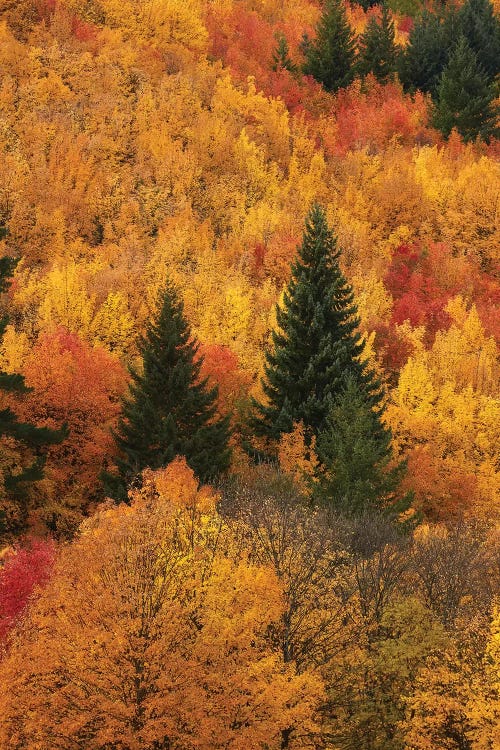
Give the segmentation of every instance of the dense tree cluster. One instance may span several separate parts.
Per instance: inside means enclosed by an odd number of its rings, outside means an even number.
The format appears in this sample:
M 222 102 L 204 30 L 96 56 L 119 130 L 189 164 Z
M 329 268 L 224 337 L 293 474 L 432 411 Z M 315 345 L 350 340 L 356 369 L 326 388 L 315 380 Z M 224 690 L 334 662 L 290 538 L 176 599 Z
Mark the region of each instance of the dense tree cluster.
M 384 64 L 388 59 L 379 42 L 393 36 L 410 57 L 416 30 L 434 18 L 444 29 L 440 14 L 416 14 L 414 31 L 407 32 L 398 11 L 335 6 L 369 59 L 379 61 L 380 84 L 370 75 L 331 95 L 302 73 L 304 30 L 313 45 L 319 14 L 307 3 L 283 6 L 276 17 L 237 4 L 222 17 L 216 7 L 191 9 L 188 20 L 174 4 L 169 11 L 177 26 L 142 4 L 120 10 L 113 2 L 87 3 L 63 2 L 6 7 L 1 46 L 2 98 L 6 127 L 2 130 L 1 245 L 5 257 L 21 257 L 3 301 L 11 316 L 0 347 L 1 370 L 24 379 L 31 392 L 8 400 L 20 423 L 47 430 L 70 429 L 66 441 L 35 450 L 46 455 L 43 481 L 32 483 L 19 526 L 69 535 L 104 496 L 99 474 L 125 459 L 111 433 L 133 428 L 122 414 L 121 398 L 130 400 L 127 370 L 149 379 L 141 342 L 170 278 L 193 342 L 199 342 L 199 381 L 193 369 L 183 377 L 197 388 L 205 377 L 207 393 L 218 385 L 204 418 L 210 431 L 221 416 L 231 420 L 232 467 L 245 467 L 251 399 L 266 404 L 260 381 L 266 353 L 275 356 L 267 336 L 280 336 L 277 318 L 286 314 L 286 304 L 275 307 L 290 276 L 307 209 L 315 200 L 324 205 L 343 255 L 335 263 L 353 287 L 367 366 L 386 389 L 385 429 L 391 429 L 394 466 L 408 462 L 404 491 L 414 490 L 416 506 L 434 520 L 469 512 L 497 513 L 495 340 L 498 336 L 497 287 L 492 272 L 498 260 L 495 145 L 464 146 L 453 131 L 446 146 L 429 124 L 427 104 L 422 94 L 404 95 Z M 323 465 L 323 445 L 298 409 L 286 418 L 285 432 L 277 431 L 270 452 L 284 465 Z M 480 53 L 476 38 L 493 39 L 497 19 L 483 4 L 468 25 L 467 45 Z M 6 471 L 17 473 L 34 461 L 32 449 L 3 435 Z M 433 115 L 449 130 L 456 85 L 445 76 L 442 108 Z M 17 490 L 2 501 L 13 532 L 23 502 Z M 477 88 L 461 120 L 479 128 L 475 98 L 486 101 Z M 217 474 L 213 454 L 198 471 L 205 477 Z M 161 462 L 188 447 L 173 439 Z M 128 480 L 145 465 L 143 458 L 120 484 L 123 498 Z M 331 396 L 340 397 L 337 372 Z M 456 17 L 470 18 L 466 3 Z M 210 58 L 223 59 L 224 71 Z M 470 68 L 456 65 L 465 78 Z M 287 398 L 301 385 L 294 381 Z
M 117 750 L 289 750 L 331 748 L 366 750 L 493 750 L 500 742 L 499 632 L 500 404 L 498 397 L 498 150 L 496 114 L 500 22 L 490 0 L 466 0 L 461 5 L 392 0 L 386 4 L 296 1 L 204 3 L 200 0 L 7 0 L 0 7 L 0 398 L 0 747 Z
M 400 59 L 400 73 L 403 84 L 409 89 L 427 91 L 431 94 L 436 106 L 433 120 L 436 127 L 447 137 L 454 127 L 467 141 L 480 137 L 487 141 L 493 136 L 498 137 L 497 123 L 499 114 L 495 101 L 498 93 L 495 81 L 500 71 L 500 23 L 489 0 L 467 0 L 458 10 L 453 5 L 436 14 L 425 12 L 416 22 L 409 36 L 409 42 Z
M 487 141 L 493 136 L 498 137 L 497 122 L 499 114 L 495 101 L 497 97 L 496 77 L 500 71 L 500 21 L 495 15 L 490 0 L 467 0 L 460 9 L 443 7 L 436 12 L 424 11 L 412 27 L 406 47 L 396 46 L 392 13 L 384 2 L 379 19 L 375 14 L 369 17 L 365 30 L 358 40 L 356 52 L 355 35 L 348 21 L 344 4 L 341 0 L 333 0 L 326 3 L 317 25 L 314 41 L 307 38 L 303 49 L 305 56 L 304 72 L 311 75 L 329 91 L 335 92 L 340 88 L 348 86 L 356 75 L 363 77 L 371 73 L 380 81 L 386 81 L 398 71 L 405 88 L 411 91 L 420 90 L 431 94 L 437 109 L 432 123 L 447 137 L 454 127 L 467 141 L 480 137 Z
M 370 513 L 351 519 L 324 509 L 313 514 L 288 479 L 262 467 L 244 481 L 224 484 L 216 493 L 199 485 L 184 460 L 176 460 L 165 469 L 144 472 L 142 485 L 131 492 L 130 504 L 104 507 L 84 525 L 74 543 L 61 548 L 48 579 L 46 572 L 22 617 L 17 607 L 17 627 L 6 637 L 0 679 L 0 740 L 5 747 L 108 748 L 111 741 L 127 748 L 161 747 L 192 748 L 320 748 L 326 742 L 369 750 L 436 747 L 495 747 L 500 712 L 498 674 L 498 610 L 493 599 L 498 587 L 498 536 L 473 524 L 451 528 L 422 526 L 412 538 L 400 534 L 389 521 Z M 0 577 L 0 591 L 10 594 L 15 577 L 25 586 L 26 553 L 13 551 Z M 42 561 L 49 551 L 33 547 L 31 561 Z
M 2 99 L 6 125 L 2 131 L 1 240 L 4 256 L 22 257 L 4 301 L 10 313 L 0 353 L 2 371 L 24 377 L 31 390 L 15 403 L 19 422 L 55 431 L 66 421 L 70 434 L 64 442 L 46 447 L 45 479 L 35 485 L 23 523 L 69 535 L 103 496 L 99 474 L 121 460 L 111 430 L 117 431 L 122 397 L 127 398 L 127 368 L 142 379 L 145 353 L 139 346 L 168 278 L 175 285 L 193 341 L 199 342 L 201 380 L 208 377 L 208 391 L 220 384 L 220 399 L 211 401 L 212 418 L 230 417 L 234 466 L 242 466 L 251 398 L 263 403 L 259 381 L 270 330 L 279 335 L 274 307 L 287 283 L 307 208 L 315 199 L 325 206 L 342 252 L 342 272 L 354 288 L 368 365 L 385 386 L 396 463 L 408 460 L 408 488 L 431 517 L 496 508 L 495 413 L 496 282 L 491 274 L 498 260 L 495 144 L 466 147 L 452 132 L 447 146 L 430 126 L 424 95 L 404 95 L 385 65 L 392 31 L 410 61 L 414 35 L 432 19 L 447 28 L 439 14 L 416 14 L 414 31 L 407 32 L 399 12 L 334 6 L 355 35 L 366 59 L 378 60 L 380 84 L 370 75 L 331 95 L 301 73 L 304 30 L 314 47 L 314 28 L 321 16 L 304 0 L 300 7 L 285 4 L 276 17 L 237 4 L 222 17 L 217 9 L 192 8 L 187 19 L 181 7 L 170 6 L 172 24 L 145 3 L 120 9 L 111 1 L 92 3 L 67 2 L 8 5 L 2 30 Z M 471 18 L 467 2 L 456 16 L 468 20 L 467 43 L 491 74 L 494 56 L 476 39 L 494 40 L 497 19 L 484 3 Z M 285 448 L 298 457 L 300 436 L 307 454 L 311 446 L 306 421 L 294 414 L 271 452 L 289 466 Z M 477 86 L 461 120 L 471 139 L 477 126 L 493 132 L 493 120 L 479 122 L 476 103 L 487 102 Z M 441 108 L 432 116 L 450 131 L 454 97 L 463 91 L 445 75 Z M 454 421 L 465 408 L 473 415 L 464 451 L 450 435 L 450 401 Z M 5 461 L 29 467 L 29 457 L 12 452 L 12 438 L 3 436 Z M 6 494 L 4 511 L 14 519 L 22 498 Z M 318 433 L 309 462 L 321 458 Z M 452 62 L 465 80 L 470 67 L 456 64 Z M 224 71 L 209 59 L 223 59 Z

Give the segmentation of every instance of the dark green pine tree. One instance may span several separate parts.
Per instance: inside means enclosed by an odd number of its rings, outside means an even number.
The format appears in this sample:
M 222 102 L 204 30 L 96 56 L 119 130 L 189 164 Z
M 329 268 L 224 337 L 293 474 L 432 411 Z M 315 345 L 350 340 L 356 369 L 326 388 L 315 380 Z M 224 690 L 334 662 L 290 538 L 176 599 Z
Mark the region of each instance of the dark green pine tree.
M 279 71 L 285 69 L 292 73 L 297 73 L 297 67 L 290 58 L 288 42 L 284 34 L 279 31 L 276 36 L 277 45 L 273 53 L 273 63 L 272 67 L 273 71 Z
M 197 345 L 191 340 L 189 328 L 183 314 L 183 306 L 173 285 L 169 282 L 160 298 L 157 317 L 149 325 L 140 345 L 143 364 L 142 371 L 131 370 L 132 381 L 128 398 L 124 400 L 122 414 L 114 437 L 121 456 L 116 460 L 117 474 L 104 473 L 103 478 L 106 492 L 117 501 L 126 500 L 128 487 L 145 468 L 157 469 L 165 466 L 178 455 L 183 456 L 201 481 L 209 480 L 227 469 L 230 461 L 229 436 L 229 418 L 216 418 L 217 388 L 209 388 L 206 379 L 200 379 L 201 359 L 197 357 Z
M 280 330 L 273 331 L 273 351 L 266 351 L 265 375 L 262 385 L 268 404 L 254 402 L 253 431 L 258 436 L 277 441 L 282 433 L 291 432 L 294 423 L 302 421 L 309 435 L 318 437 L 326 427 L 328 415 L 336 398 L 343 388 L 344 378 L 350 373 L 370 407 L 377 407 L 382 397 L 379 383 L 360 358 L 363 350 L 353 292 L 339 267 L 339 252 L 332 232 L 328 227 L 324 210 L 315 203 L 306 218 L 303 240 L 291 269 L 291 278 L 284 295 L 282 306 L 277 306 L 277 322 Z
M 342 391 L 336 398 L 328 415 L 325 428 L 318 440 L 318 452 L 322 457 L 326 472 L 320 475 L 314 489 L 315 498 L 346 514 L 358 514 L 379 509 L 383 509 L 392 514 L 398 514 L 408 509 L 412 500 L 412 494 L 398 493 L 398 488 L 406 470 L 406 463 L 390 465 L 392 459 L 391 432 L 382 424 L 380 412 L 370 407 L 354 379 L 350 375 L 345 379 Z
M 357 0 L 357 4 L 360 5 L 366 12 L 370 8 L 377 4 L 378 4 L 379 0 Z
M 418 90 L 429 93 L 435 96 L 440 77 L 449 57 L 450 32 L 449 28 L 452 24 L 451 15 L 446 23 L 440 15 L 425 11 L 416 21 L 414 26 L 409 35 L 409 42 L 404 51 L 398 58 L 398 70 L 400 79 L 405 89 L 412 92 Z
M 11 467 L 7 464 L 2 466 L 3 476 L 3 486 L 0 490 L 17 509 L 14 525 L 5 522 L 5 518 L 0 518 L 0 531 L 18 534 L 24 530 L 28 512 L 27 501 L 30 488 L 34 482 L 43 479 L 45 460 L 44 449 L 51 445 L 62 442 L 67 435 L 66 425 L 59 430 L 38 427 L 33 424 L 19 421 L 15 413 L 9 406 L 0 410 L 0 438 L 5 437 L 13 438 L 20 444 L 22 453 L 31 456 L 23 467 Z M 21 398 L 32 390 L 25 385 L 24 377 L 19 374 L 10 374 L 0 371 L 0 391 L 13 394 Z M 0 294 L 6 291 L 17 260 L 3 256 L 0 260 Z M 0 319 L 0 341 L 2 340 L 8 321 L 8 316 L 4 315 Z
M 470 47 L 476 55 L 478 63 L 482 68 L 490 81 L 494 81 L 496 77 L 500 72 L 500 21 L 495 14 L 493 6 L 490 0 L 467 0 L 458 12 L 459 29 L 466 38 Z
M 348 23 L 345 8 L 342 0 L 326 0 L 324 11 L 318 23 L 316 31 L 316 39 L 308 41 L 304 48 L 306 58 L 303 70 L 306 75 L 311 75 L 329 91 L 334 92 L 340 88 L 348 86 L 352 82 L 354 75 L 355 45 L 354 35 Z
M 382 83 L 387 82 L 396 71 L 397 59 L 397 49 L 395 43 L 395 32 L 391 13 L 384 3 L 382 10 L 380 22 L 373 16 L 369 20 L 365 31 L 359 40 L 358 60 L 356 68 L 357 74 L 363 77 L 371 73 Z
M 455 127 L 465 141 L 471 141 L 479 137 L 488 142 L 492 136 L 498 137 L 500 133 L 497 123 L 498 119 L 498 108 L 494 103 L 496 96 L 496 85 L 492 83 L 479 65 L 475 54 L 468 44 L 466 38 L 461 36 L 448 64 L 442 74 L 437 93 L 437 101 L 432 118 L 432 124 L 447 137 Z

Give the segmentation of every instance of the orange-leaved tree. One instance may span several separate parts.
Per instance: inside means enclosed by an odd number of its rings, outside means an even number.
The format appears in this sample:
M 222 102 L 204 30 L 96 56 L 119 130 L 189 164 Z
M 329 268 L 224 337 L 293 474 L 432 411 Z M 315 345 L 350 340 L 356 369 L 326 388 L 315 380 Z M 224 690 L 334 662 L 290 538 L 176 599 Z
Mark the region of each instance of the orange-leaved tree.
M 317 726 L 314 717 L 323 692 L 320 680 L 311 673 L 297 674 L 293 664 L 286 664 L 269 634 L 278 628 L 283 609 L 282 587 L 270 568 L 250 562 L 214 508 L 215 496 L 206 488 L 199 488 L 184 460 L 177 459 L 166 470 L 144 472 L 142 489 L 131 493 L 131 506 L 106 507 L 83 526 L 80 537 L 61 554 L 54 576 L 13 638 L 0 677 L 0 747 L 55 749 L 188 750 L 312 747 Z
M 104 461 L 113 454 L 113 442 L 110 429 L 115 426 L 120 410 L 120 397 L 126 389 L 127 377 L 125 369 L 118 359 L 101 347 L 92 347 L 77 335 L 59 327 L 55 332 L 42 334 L 26 360 L 24 370 L 27 384 L 35 390 L 25 404 L 26 416 L 40 424 L 50 426 L 64 421 L 69 427 L 69 435 L 64 444 L 55 446 L 50 450 L 46 475 L 51 485 L 47 490 L 49 496 L 37 513 L 61 531 L 72 530 L 81 520 L 82 514 L 98 499 L 99 477 Z

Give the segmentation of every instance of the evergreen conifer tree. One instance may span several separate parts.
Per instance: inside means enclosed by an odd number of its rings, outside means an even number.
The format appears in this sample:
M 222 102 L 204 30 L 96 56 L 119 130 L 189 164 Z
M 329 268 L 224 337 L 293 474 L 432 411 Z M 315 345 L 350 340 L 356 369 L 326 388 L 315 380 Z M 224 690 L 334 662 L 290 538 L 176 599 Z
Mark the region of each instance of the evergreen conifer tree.
M 409 42 L 404 51 L 399 57 L 398 64 L 400 80 L 406 90 L 427 92 L 434 96 L 443 70 L 447 63 L 449 54 L 449 28 L 452 19 L 445 25 L 441 16 L 425 10 L 416 22 L 409 35 Z
M 480 137 L 487 142 L 493 136 L 498 136 L 500 132 L 497 126 L 498 110 L 494 103 L 496 95 L 495 84 L 490 82 L 487 76 L 479 65 L 475 54 L 468 44 L 464 36 L 461 36 L 448 64 L 442 74 L 437 92 L 437 101 L 432 119 L 433 125 L 448 137 L 454 127 L 467 142 Z
M 368 10 L 375 5 L 378 4 L 378 0 L 357 0 L 357 4 L 360 6 L 366 11 Z
M 273 63 L 272 70 L 277 71 L 285 69 L 292 73 L 297 73 L 297 67 L 290 58 L 289 51 L 289 46 L 286 38 L 283 33 L 279 33 L 276 35 L 277 45 L 273 53 Z
M 379 412 L 370 407 L 351 375 L 347 375 L 342 390 L 337 396 L 327 417 L 325 429 L 319 436 L 317 449 L 323 460 L 325 469 L 314 486 L 314 492 L 317 499 L 345 513 L 358 514 L 383 508 L 394 514 L 407 510 L 412 499 L 411 495 L 396 492 L 406 470 L 405 462 L 389 467 L 392 458 L 391 433 L 382 423 Z
M 357 67 L 357 74 L 363 77 L 371 73 L 382 83 L 387 81 L 396 71 L 397 51 L 395 44 L 395 36 L 394 25 L 391 14 L 385 3 L 382 7 L 382 14 L 380 22 L 372 15 L 360 40 Z
M 354 35 L 348 23 L 344 5 L 342 0 L 326 0 L 325 9 L 319 21 L 316 31 L 316 38 L 308 43 L 305 47 L 306 60 L 303 70 L 305 74 L 311 75 L 329 91 L 334 92 L 340 88 L 348 86 L 352 82 L 354 75 L 355 44 Z
M 306 219 L 303 240 L 291 269 L 291 279 L 284 294 L 282 306 L 277 306 L 277 322 L 280 329 L 272 332 L 273 351 L 266 351 L 265 376 L 262 383 L 267 403 L 254 402 L 254 414 L 252 426 L 256 435 L 278 441 L 281 434 L 292 431 L 294 423 L 302 421 L 309 435 L 318 437 L 326 427 L 328 415 L 336 398 L 342 389 L 345 377 L 350 374 L 367 404 L 376 408 L 381 399 L 380 385 L 361 358 L 363 347 L 360 334 L 357 329 L 358 321 L 352 288 L 347 282 L 339 266 L 340 254 L 322 208 L 314 203 Z
M 477 61 L 490 81 L 494 81 L 496 77 L 500 72 L 500 21 L 495 14 L 493 6 L 490 0 L 467 0 L 458 12 L 458 32 L 464 35 L 470 47 L 477 57 Z M 458 34 L 454 40 L 456 44 Z
M 229 418 L 215 418 L 217 388 L 209 388 L 206 379 L 200 379 L 201 359 L 197 357 L 197 345 L 191 340 L 189 328 L 183 314 L 183 306 L 173 285 L 169 281 L 160 299 L 157 317 L 148 326 L 140 345 L 143 363 L 142 372 L 131 369 L 130 395 L 124 400 L 122 414 L 114 438 L 121 455 L 116 461 L 118 474 L 105 473 L 103 477 L 107 493 L 117 500 L 126 500 L 128 487 L 146 467 L 157 469 L 166 465 L 178 455 L 182 455 L 201 481 L 209 480 L 228 468 L 230 458 L 229 441 Z
M 12 409 L 8 406 L 0 410 L 0 438 L 4 437 L 13 438 L 30 457 L 26 465 L 11 467 L 2 460 L 2 470 L 3 486 L 0 491 L 17 510 L 12 516 L 16 519 L 13 526 L 0 516 L 0 530 L 19 534 L 23 529 L 27 518 L 26 500 L 31 484 L 42 479 L 45 460 L 44 449 L 51 445 L 62 442 L 67 435 L 67 430 L 64 425 L 59 431 L 20 421 Z M 18 398 L 32 390 L 25 385 L 24 377 L 19 374 L 11 374 L 0 371 L 0 392 L 15 394 Z M 5 292 L 18 260 L 4 256 L 0 261 L 0 293 Z M 2 340 L 8 321 L 8 315 L 0 317 L 0 341 Z
M 448 8 L 444 7 L 433 13 L 425 11 L 417 21 L 409 36 L 409 43 L 399 59 L 399 76 L 406 90 L 413 91 L 417 89 L 431 93 L 433 100 L 437 100 L 441 76 L 459 42 L 461 36 L 464 36 L 469 46 L 476 55 L 477 62 L 490 82 L 493 82 L 500 71 L 500 22 L 494 12 L 493 6 L 490 0 L 467 0 L 458 11 L 454 5 Z

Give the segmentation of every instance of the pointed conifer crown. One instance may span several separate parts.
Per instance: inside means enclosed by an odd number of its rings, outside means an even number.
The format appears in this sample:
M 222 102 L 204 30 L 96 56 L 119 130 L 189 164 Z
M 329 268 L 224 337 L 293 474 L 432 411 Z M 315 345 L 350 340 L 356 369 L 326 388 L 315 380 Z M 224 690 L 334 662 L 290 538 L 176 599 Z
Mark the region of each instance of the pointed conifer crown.
M 227 469 L 230 460 L 229 439 L 229 417 L 216 418 L 217 387 L 209 387 L 207 379 L 200 378 L 201 360 L 197 355 L 199 345 L 192 339 L 189 326 L 184 314 L 181 297 L 171 281 L 167 281 L 159 297 L 156 314 L 149 323 L 139 345 L 143 365 L 140 371 L 131 368 L 130 392 L 123 402 L 122 412 L 114 438 L 120 454 L 116 461 L 118 474 L 104 476 L 107 492 L 118 500 L 126 499 L 126 490 L 145 468 L 158 469 L 166 466 L 177 456 L 183 456 L 201 480 L 205 481 Z
M 292 431 L 294 423 L 302 422 L 307 430 L 316 436 L 322 430 L 333 399 L 341 387 L 346 373 L 351 371 L 368 398 L 376 404 L 379 385 L 362 361 L 363 344 L 358 329 L 359 321 L 352 288 L 343 274 L 339 264 L 340 252 L 334 235 L 328 225 L 324 209 L 315 202 L 306 217 L 303 239 L 291 268 L 291 277 L 283 296 L 283 303 L 276 308 L 277 329 L 272 332 L 273 348 L 266 352 L 265 376 L 261 384 L 268 403 L 254 403 L 255 411 L 253 426 L 256 434 L 276 439 L 284 432 Z

